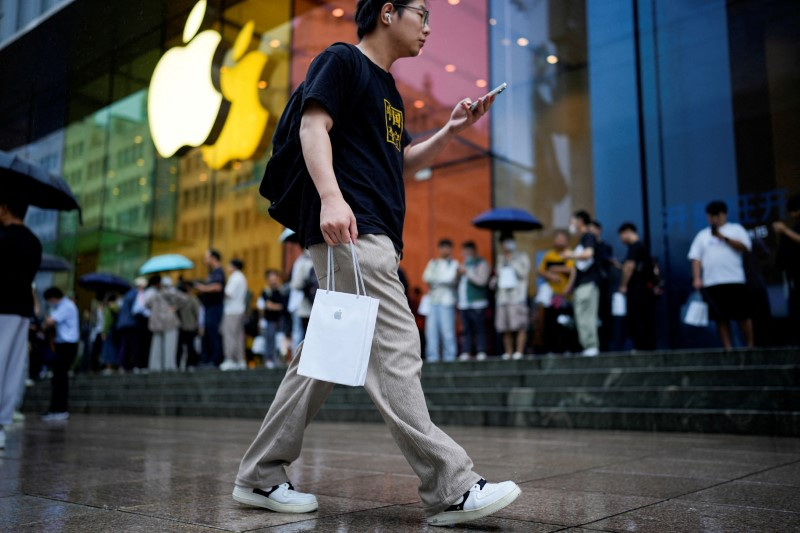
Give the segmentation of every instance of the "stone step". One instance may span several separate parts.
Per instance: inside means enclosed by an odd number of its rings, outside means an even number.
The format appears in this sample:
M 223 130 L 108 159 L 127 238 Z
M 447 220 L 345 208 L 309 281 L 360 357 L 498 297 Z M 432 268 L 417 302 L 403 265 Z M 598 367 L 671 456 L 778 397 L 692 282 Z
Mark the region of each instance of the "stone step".
M 599 387 L 519 387 L 508 390 L 478 390 L 458 388 L 428 389 L 424 391 L 429 407 L 445 406 L 496 407 L 500 406 L 535 407 L 593 407 L 614 406 L 622 408 L 649 408 L 762 409 L 800 411 L 800 387 L 629 387 L 612 389 Z M 71 401 L 77 405 L 100 405 L 109 401 L 121 405 L 135 405 L 156 404 L 163 402 L 187 405 L 199 404 L 222 405 L 242 403 L 243 396 L 247 398 L 247 403 L 267 409 L 274 397 L 274 390 L 247 391 L 224 389 L 186 390 L 154 389 L 120 390 L 97 389 L 72 392 Z M 366 392 L 359 388 L 336 387 L 325 403 L 335 405 L 371 406 L 372 402 Z M 45 403 L 49 397 L 49 391 L 43 388 L 30 396 L 29 402 Z

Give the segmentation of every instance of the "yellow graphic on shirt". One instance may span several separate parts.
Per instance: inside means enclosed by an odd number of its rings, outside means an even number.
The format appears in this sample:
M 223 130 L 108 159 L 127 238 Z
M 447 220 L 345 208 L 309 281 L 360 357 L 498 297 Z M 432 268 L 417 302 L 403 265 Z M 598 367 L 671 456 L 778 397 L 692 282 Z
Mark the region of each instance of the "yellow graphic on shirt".
M 387 142 L 394 145 L 398 151 L 402 151 L 402 140 L 404 124 L 403 112 L 401 110 L 394 108 L 388 100 L 384 99 L 385 109 L 385 114 L 387 138 L 386 137 Z

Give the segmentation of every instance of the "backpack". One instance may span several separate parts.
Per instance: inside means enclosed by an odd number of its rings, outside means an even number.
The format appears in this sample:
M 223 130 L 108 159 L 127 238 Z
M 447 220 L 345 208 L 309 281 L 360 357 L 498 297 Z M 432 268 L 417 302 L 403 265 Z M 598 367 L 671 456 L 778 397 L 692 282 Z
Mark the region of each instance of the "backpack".
M 295 232 L 299 232 L 301 217 L 301 204 L 305 186 L 310 180 L 303 156 L 299 135 L 299 129 L 302 116 L 304 81 L 292 93 L 278 122 L 272 141 L 272 155 L 267 164 L 259 189 L 260 194 L 271 202 L 267 211 L 273 219 Z M 353 97 L 349 106 L 356 104 L 368 86 L 370 79 L 368 59 L 354 45 L 343 43 L 336 43 L 327 49 L 346 47 L 351 54 L 356 54 L 355 90 L 350 93 Z

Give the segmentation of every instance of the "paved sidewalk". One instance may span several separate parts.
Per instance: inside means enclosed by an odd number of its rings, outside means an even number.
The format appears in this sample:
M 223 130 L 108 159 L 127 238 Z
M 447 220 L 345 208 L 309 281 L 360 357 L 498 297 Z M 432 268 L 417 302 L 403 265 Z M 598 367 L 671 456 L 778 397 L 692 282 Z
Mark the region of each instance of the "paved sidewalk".
M 800 439 L 719 435 L 499 428 L 446 428 L 474 458 L 477 470 L 491 480 L 514 479 L 524 490 L 516 502 L 496 515 L 455 529 L 426 527 L 416 492 L 417 481 L 383 425 L 315 423 L 309 428 L 302 457 L 291 469 L 290 476 L 298 489 L 318 494 L 320 511 L 304 515 L 286 515 L 240 506 L 229 497 L 239 460 L 261 423 L 251 420 L 76 415 L 67 424 L 45 424 L 32 418 L 9 431 L 6 450 L 0 450 L 0 531 L 30 532 L 174 532 L 251 531 L 399 532 L 436 531 L 638 531 L 662 533 L 672 531 L 800 531 Z

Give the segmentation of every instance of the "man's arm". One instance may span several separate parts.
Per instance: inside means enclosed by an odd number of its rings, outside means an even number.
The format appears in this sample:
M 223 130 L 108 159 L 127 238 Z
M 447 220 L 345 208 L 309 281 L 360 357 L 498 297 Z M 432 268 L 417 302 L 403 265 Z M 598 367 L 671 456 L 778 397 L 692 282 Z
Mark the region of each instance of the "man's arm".
M 404 154 L 404 176 L 408 178 L 420 170 L 431 166 L 437 156 L 456 135 L 479 120 L 489 109 L 494 100 L 495 96 L 481 98 L 475 111 L 470 111 L 471 100 L 465 99 L 458 103 L 455 107 L 448 122 L 430 138 L 415 145 L 406 147 Z
M 733 249 L 741 253 L 749 251 L 749 246 L 745 243 L 736 239 L 731 238 L 726 236 L 719 232 L 717 228 L 712 228 L 712 235 L 720 239 Z
M 624 294 L 627 292 L 627 288 L 634 271 L 636 264 L 635 260 L 626 260 L 622 266 L 622 273 L 621 280 L 619 288 L 619 292 Z
M 584 248 L 580 253 L 575 253 L 574 251 L 564 252 L 563 256 L 570 259 L 582 261 L 588 260 L 594 258 L 594 250 L 593 246 L 588 248 Z
M 329 133 L 333 126 L 333 119 L 322 104 L 311 100 L 302 116 L 299 133 L 303 154 L 308 171 L 321 199 L 320 226 L 325 242 L 331 246 L 351 242 L 355 243 L 357 239 L 357 229 L 356 220 L 352 210 L 344 199 L 335 176 L 332 161 L 332 149 Z
M 702 266 L 700 260 L 693 259 L 692 262 L 693 282 L 693 286 L 696 290 L 700 290 L 703 287 L 701 274 L 702 270 Z
M 789 239 L 796 243 L 800 244 L 800 235 L 792 229 L 787 226 L 784 222 L 779 221 L 773 223 L 773 228 L 776 233 L 785 235 Z

